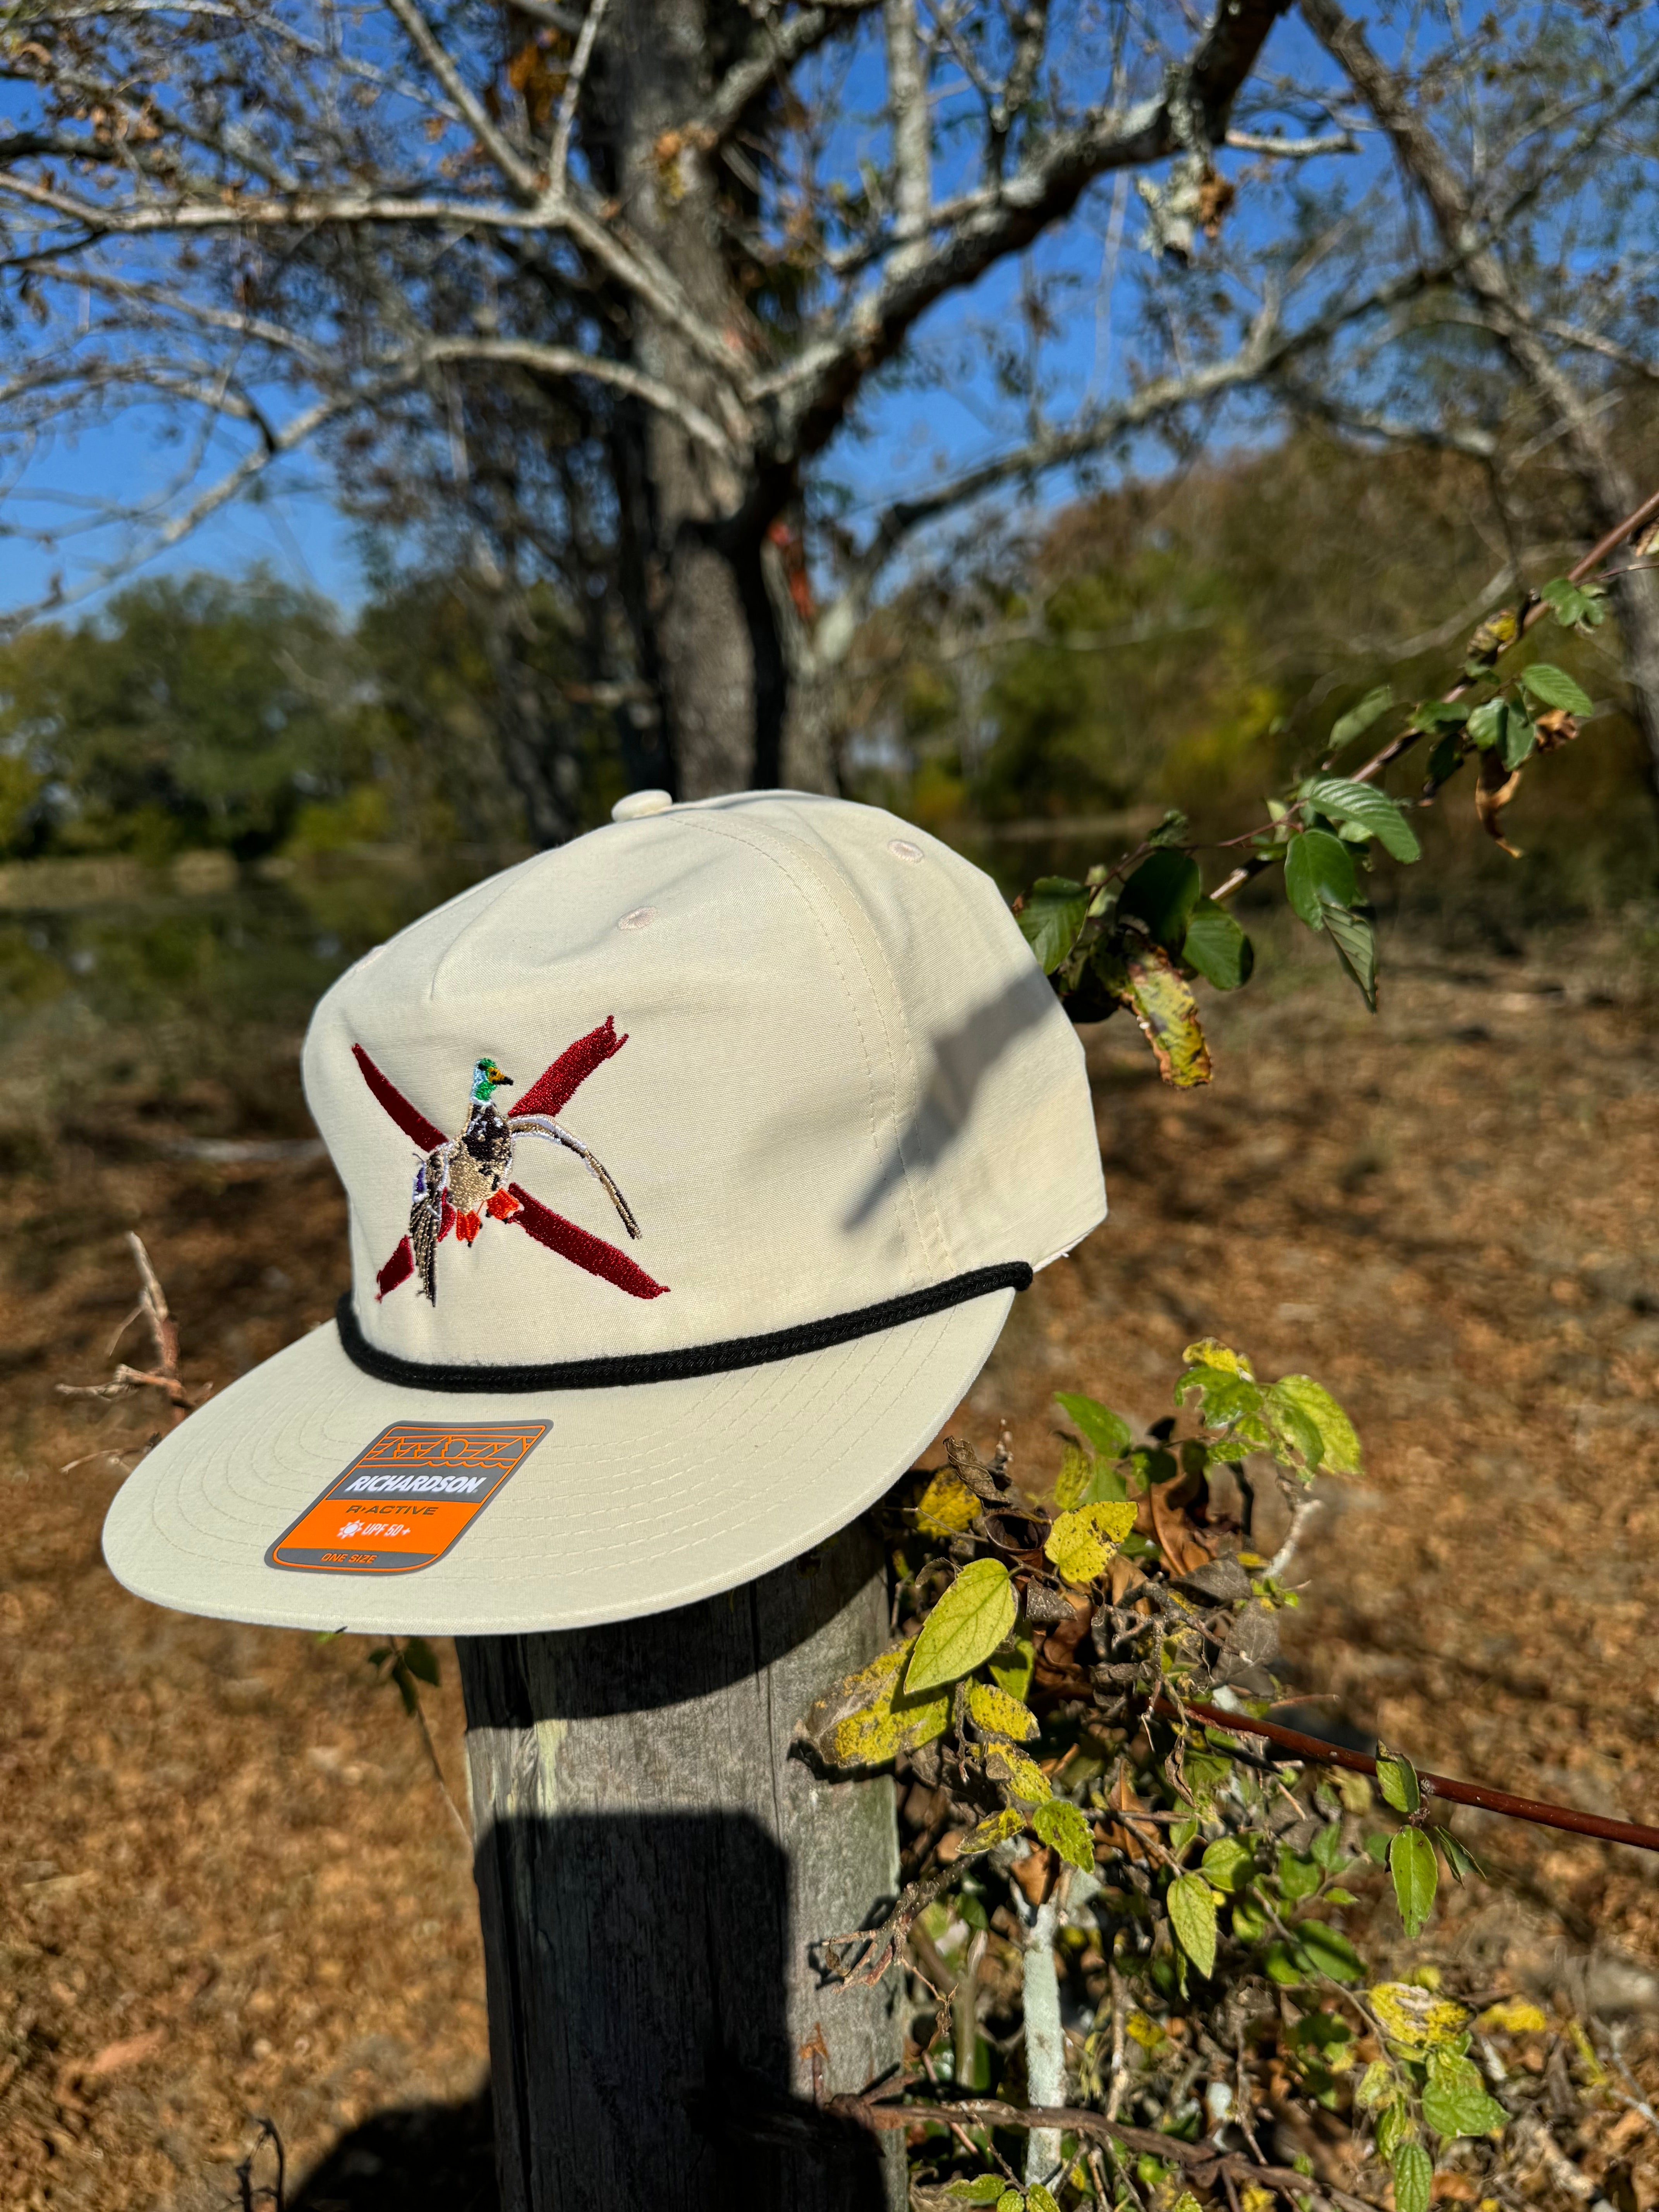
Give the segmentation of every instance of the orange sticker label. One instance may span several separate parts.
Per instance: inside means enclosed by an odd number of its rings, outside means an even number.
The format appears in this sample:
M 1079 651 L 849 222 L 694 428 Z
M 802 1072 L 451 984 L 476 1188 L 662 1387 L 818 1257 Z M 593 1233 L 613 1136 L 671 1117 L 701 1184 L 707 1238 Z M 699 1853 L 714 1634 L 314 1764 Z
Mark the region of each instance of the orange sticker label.
M 367 1574 L 408 1573 L 432 1565 L 449 1551 L 546 1434 L 550 1423 L 529 1421 L 447 1426 L 399 1423 L 386 1427 L 266 1551 L 266 1565 L 300 1571 Z

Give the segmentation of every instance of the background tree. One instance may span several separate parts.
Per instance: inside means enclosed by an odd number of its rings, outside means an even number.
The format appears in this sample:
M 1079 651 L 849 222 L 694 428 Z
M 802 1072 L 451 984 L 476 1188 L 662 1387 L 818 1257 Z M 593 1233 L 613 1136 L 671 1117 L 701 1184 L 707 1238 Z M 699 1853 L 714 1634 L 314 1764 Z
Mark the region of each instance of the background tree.
M 1569 38 L 1558 9 L 1521 10 L 1475 45 L 1437 10 L 1405 35 L 1378 9 L 1376 39 L 1437 91 L 1413 111 L 1470 200 L 1465 231 L 1419 246 L 1393 130 L 1322 57 L 1274 0 L 1240 0 L 1194 34 L 1182 9 L 836 4 L 745 11 L 699 4 L 491 9 L 392 0 L 347 21 L 324 9 L 31 7 L 14 16 L 4 53 L 15 126 L 0 155 L 14 351 L 4 416 L 29 487 L 53 438 L 130 410 L 190 433 L 173 481 L 105 509 L 106 561 L 49 588 L 46 607 L 161 545 L 307 448 L 325 457 L 357 511 L 475 577 L 502 668 L 539 629 L 527 593 L 553 586 L 579 704 L 613 714 L 628 775 L 694 793 L 751 781 L 828 780 L 830 680 L 890 563 L 921 532 L 1000 490 L 1146 453 L 1153 430 L 1182 453 L 1310 395 L 1363 434 L 1391 434 L 1384 361 L 1449 329 L 1493 236 L 1552 245 L 1558 274 L 1583 266 L 1584 222 L 1623 241 L 1597 345 L 1573 344 L 1617 452 L 1616 400 L 1645 367 L 1636 188 L 1653 9 L 1638 6 Z M 987 435 L 850 526 L 848 451 L 899 380 L 977 409 Z M 516 781 L 541 839 L 574 826 L 565 759 L 582 718 L 520 712 Z M 1100 346 L 1084 374 L 1070 299 L 1098 252 Z M 1448 404 L 1412 428 L 1468 450 L 1482 443 Z M 1134 172 L 1149 218 L 1144 240 L 1128 226 Z

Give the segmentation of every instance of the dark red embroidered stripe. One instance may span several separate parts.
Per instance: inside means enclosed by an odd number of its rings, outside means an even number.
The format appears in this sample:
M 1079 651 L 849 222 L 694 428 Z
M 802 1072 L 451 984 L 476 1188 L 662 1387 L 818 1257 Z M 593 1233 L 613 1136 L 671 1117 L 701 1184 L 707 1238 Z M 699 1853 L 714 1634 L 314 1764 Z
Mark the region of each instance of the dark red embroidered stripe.
M 354 1044 L 352 1049 L 369 1090 L 395 1123 L 414 1141 L 424 1154 L 448 1144 L 447 1133 L 419 1112 L 378 1068 L 360 1044 Z
M 383 1298 L 410 1276 L 415 1269 L 410 1239 L 405 1236 L 392 1256 L 377 1273 L 378 1297 Z
M 612 1015 L 600 1026 L 570 1045 L 521 1096 L 512 1101 L 506 1109 L 514 1115 L 538 1113 L 556 1116 L 590 1073 L 620 1050 L 628 1035 L 617 1036 Z
M 665 1293 L 669 1287 L 654 1281 L 622 1251 L 548 1209 L 515 1182 L 507 1187 L 523 1209 L 514 1219 L 533 1239 L 588 1272 L 603 1278 L 637 1298 L 650 1299 Z

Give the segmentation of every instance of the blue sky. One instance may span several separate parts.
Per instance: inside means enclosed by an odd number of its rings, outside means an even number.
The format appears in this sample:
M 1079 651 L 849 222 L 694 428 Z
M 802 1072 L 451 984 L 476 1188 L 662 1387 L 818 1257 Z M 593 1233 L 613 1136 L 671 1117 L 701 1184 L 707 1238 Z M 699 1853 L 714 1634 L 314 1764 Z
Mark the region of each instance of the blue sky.
M 843 434 L 826 457 L 823 471 L 848 488 L 859 514 L 1020 437 L 1020 421 L 996 395 L 981 337 L 1016 328 L 1023 264 L 1013 261 L 994 268 L 972 293 L 944 303 L 917 332 L 922 351 L 955 356 L 951 368 L 921 392 L 898 380 L 866 397 L 855 434 Z M 1089 194 L 1073 220 L 1037 243 L 1028 267 L 1066 286 L 1057 300 L 1062 324 L 1046 356 L 1058 413 L 1085 395 L 1123 391 L 1127 375 L 1127 337 L 1138 285 L 1151 264 L 1139 245 L 1146 218 L 1132 176 L 1108 179 Z M 334 507 L 319 463 L 300 455 L 262 480 L 258 495 L 225 509 L 149 565 L 149 573 L 202 568 L 234 574 L 261 562 L 290 583 L 318 590 L 349 609 L 361 595 L 363 581 L 353 526 Z M 39 513 L 31 492 L 46 484 L 89 508 L 113 489 L 127 502 L 157 495 L 180 471 L 183 449 L 153 410 L 129 413 L 43 455 L 0 507 L 0 520 L 27 521 Z M 860 154 L 884 152 L 881 71 L 872 30 L 841 78 L 843 121 L 834 134 L 834 167 L 855 179 Z M 90 537 L 55 553 L 0 534 L 0 610 L 38 597 L 54 570 L 84 574 Z M 1276 29 L 1267 56 L 1272 69 L 1328 77 L 1293 19 Z M 1269 194 L 1246 192 L 1236 222 L 1243 239 L 1273 222 Z M 232 460 L 239 447 L 225 435 L 198 459 L 204 483 Z M 1346 181 L 1358 187 L 1375 162 L 1370 154 L 1341 162 Z M 944 162 L 936 190 L 947 194 L 954 181 Z M 1059 501 L 1066 487 L 1053 480 L 1043 496 Z

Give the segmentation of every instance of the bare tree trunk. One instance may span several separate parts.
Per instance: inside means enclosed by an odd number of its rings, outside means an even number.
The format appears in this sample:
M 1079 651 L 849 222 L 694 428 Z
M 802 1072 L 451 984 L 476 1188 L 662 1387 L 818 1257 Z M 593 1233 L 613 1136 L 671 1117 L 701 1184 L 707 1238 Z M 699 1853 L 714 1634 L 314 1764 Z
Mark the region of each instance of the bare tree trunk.
M 592 1631 L 460 1640 L 479 1894 L 485 1945 L 502 2212 L 558 2212 L 600 2204 L 706 2212 L 754 2204 L 798 2212 L 897 2212 L 906 2201 L 902 2147 L 828 2117 L 822 2100 L 881 2075 L 901 2053 L 892 1990 L 847 1991 L 823 1982 L 815 1946 L 863 1921 L 897 1888 L 896 1835 L 890 1778 L 826 1783 L 791 1752 L 793 1724 L 829 1683 L 871 1658 L 887 1638 L 886 1596 L 878 1545 L 858 1527 L 754 1584 L 666 1616 Z
M 665 755 L 676 793 L 690 799 L 780 781 L 787 682 L 781 638 L 761 568 L 765 516 L 754 512 L 744 455 L 723 461 L 661 410 L 647 410 L 630 422 L 635 451 L 614 455 L 622 483 L 623 580 L 641 664 L 659 699 Z M 716 19 L 718 0 L 623 0 L 604 56 L 603 91 L 611 144 L 605 150 L 629 228 L 674 275 L 705 331 L 737 354 L 753 343 L 752 319 L 736 290 L 723 252 L 708 168 L 683 147 L 675 123 L 711 91 L 726 27 Z M 720 380 L 684 332 L 636 300 L 629 307 L 635 362 L 718 420 L 721 416 Z

